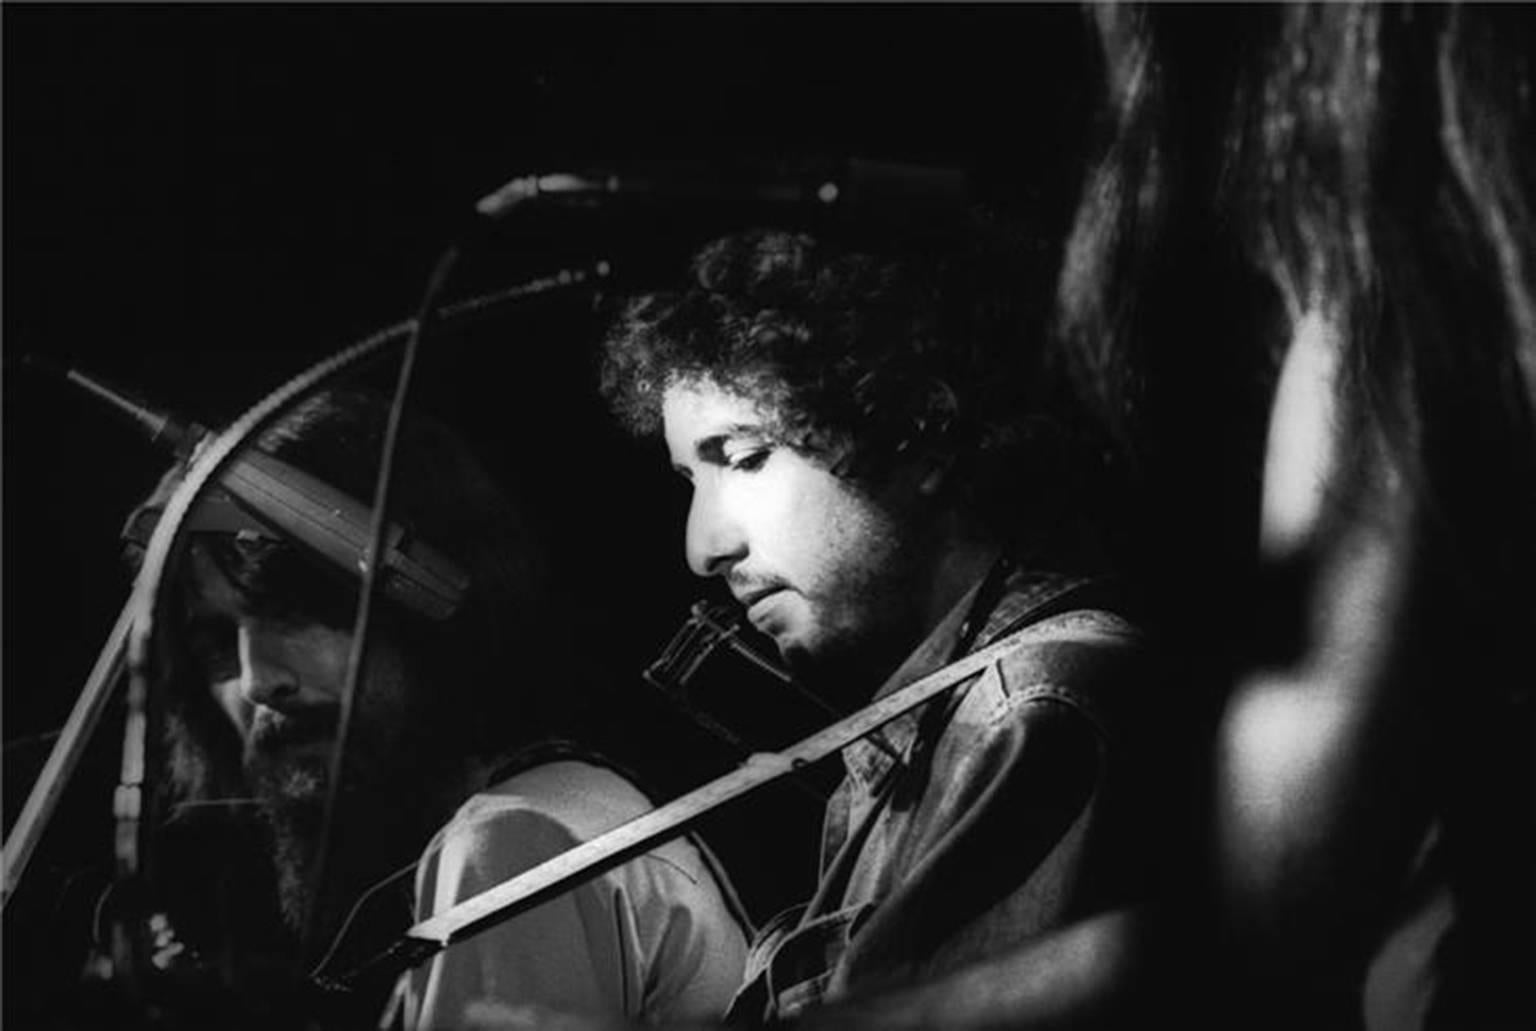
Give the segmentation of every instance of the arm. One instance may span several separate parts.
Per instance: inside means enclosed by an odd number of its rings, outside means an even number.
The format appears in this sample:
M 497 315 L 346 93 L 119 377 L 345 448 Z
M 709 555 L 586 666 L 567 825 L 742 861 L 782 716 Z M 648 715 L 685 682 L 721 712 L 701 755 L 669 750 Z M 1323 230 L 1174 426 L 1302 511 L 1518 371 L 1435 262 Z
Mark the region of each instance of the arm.
M 624 1013 L 625 956 L 613 942 L 614 927 L 599 879 L 447 949 L 424 967 L 405 975 L 405 1026 L 414 1029 L 498 1026 L 527 1005 L 582 1012 Z M 424 860 L 418 884 L 418 913 L 423 916 L 486 889 L 576 845 L 578 839 L 558 820 L 513 801 L 480 797 L 478 811 L 463 811 L 438 839 L 439 850 Z
M 678 839 L 590 880 L 563 895 L 450 948 L 405 981 L 408 1027 L 459 1026 L 470 1021 L 496 1027 L 534 1011 L 660 1020 L 713 1016 L 722 1011 L 739 981 L 747 942 L 729 886 L 690 840 Z M 425 916 L 486 889 L 645 812 L 649 803 L 626 781 L 606 769 L 579 763 L 557 763 L 527 771 L 467 805 L 428 851 L 418 878 L 418 911 Z
M 749 935 L 725 878 L 705 860 L 700 848 L 689 838 L 678 838 L 613 871 L 618 916 L 624 921 L 623 938 L 636 957 L 633 965 L 645 974 L 636 1008 L 630 1011 L 648 1023 L 714 1019 L 723 1014 L 742 981 Z

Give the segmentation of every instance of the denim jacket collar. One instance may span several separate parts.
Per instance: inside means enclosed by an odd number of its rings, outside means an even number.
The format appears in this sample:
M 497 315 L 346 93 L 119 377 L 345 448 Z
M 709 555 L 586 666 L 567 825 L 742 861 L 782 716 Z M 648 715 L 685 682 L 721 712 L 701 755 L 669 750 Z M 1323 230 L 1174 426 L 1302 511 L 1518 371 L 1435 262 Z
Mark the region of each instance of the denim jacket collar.
M 1060 574 L 1011 568 L 1006 558 L 1000 558 L 992 570 L 978 578 L 874 695 L 876 701 L 955 661 L 962 646 L 967 652 L 991 643 L 1013 629 L 1034 610 L 1085 581 Z M 926 705 L 892 720 L 880 732 L 887 747 L 883 748 L 866 738 L 846 747 L 842 759 L 855 788 L 873 791 L 898 761 L 897 756 L 908 760 Z M 986 611 L 977 611 L 980 595 L 997 573 L 1004 575 L 1006 590 L 994 594 Z M 984 620 L 978 631 L 974 626 L 976 620 Z

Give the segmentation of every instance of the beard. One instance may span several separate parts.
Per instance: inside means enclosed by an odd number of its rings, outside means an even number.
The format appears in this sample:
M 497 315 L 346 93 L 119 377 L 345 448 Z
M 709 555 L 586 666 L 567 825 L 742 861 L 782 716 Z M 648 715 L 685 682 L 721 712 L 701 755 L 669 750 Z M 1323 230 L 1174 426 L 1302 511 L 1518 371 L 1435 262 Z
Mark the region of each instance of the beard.
M 322 894 L 316 898 L 315 870 L 325 832 L 325 811 L 334 729 L 322 724 L 300 725 L 290 718 L 275 715 L 254 725 L 247 739 L 244 768 L 270 838 L 280 908 L 285 923 L 296 935 L 309 932 L 314 942 L 327 942 L 337 931 L 356 901 L 382 878 L 414 859 L 435 825 L 445 789 L 455 804 L 461 791 L 444 769 L 416 761 L 428 750 L 425 742 L 394 741 L 388 749 L 369 739 L 367 726 L 356 727 L 343 768 L 324 863 Z M 369 760 L 367 756 L 393 755 L 393 761 Z
M 846 712 L 866 704 L 927 634 L 922 610 L 906 600 L 925 597 L 932 572 L 895 553 L 874 570 L 859 571 L 865 575 L 850 576 L 824 595 L 810 597 L 803 637 L 780 646 L 780 658 L 802 682 Z
M 867 634 L 830 641 L 814 652 L 792 649 L 780 652 L 784 663 L 807 688 L 825 699 L 841 712 L 850 713 L 871 701 L 878 690 L 912 650 L 919 634 L 907 628 Z
M 247 765 L 247 773 L 271 840 L 279 902 L 285 924 L 296 933 L 302 933 L 311 909 L 313 894 L 312 876 L 323 830 L 327 773 L 319 763 L 290 763 L 270 759 Z
M 419 831 L 420 799 L 376 784 L 354 785 L 344 779 L 344 790 L 339 794 L 324 858 L 323 883 L 317 884 L 315 877 L 325 830 L 324 793 L 325 778 L 303 768 L 262 776 L 254 784 L 271 846 L 279 906 L 285 925 L 294 933 L 324 947 L 338 932 L 354 904 L 391 872 L 410 860 L 425 842 Z M 400 884 L 408 889 L 412 881 L 405 878 Z
M 301 933 L 310 908 L 312 871 L 322 832 L 330 756 L 337 732 L 337 717 L 332 709 L 297 715 L 259 709 L 246 732 L 243 759 L 245 773 L 271 836 L 280 904 L 286 925 Z

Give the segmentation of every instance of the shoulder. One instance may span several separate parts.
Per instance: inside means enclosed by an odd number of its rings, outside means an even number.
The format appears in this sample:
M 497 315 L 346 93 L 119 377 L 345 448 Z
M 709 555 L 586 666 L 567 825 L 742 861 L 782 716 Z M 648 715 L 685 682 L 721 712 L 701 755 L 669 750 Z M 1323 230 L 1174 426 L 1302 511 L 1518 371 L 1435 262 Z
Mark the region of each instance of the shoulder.
M 513 853 L 520 855 L 553 855 L 599 835 L 648 811 L 651 807 L 645 796 L 622 776 L 602 767 L 579 761 L 559 761 L 531 767 L 479 791 L 463 802 L 427 845 L 423 857 L 456 857 L 462 862 Z
M 424 849 L 417 875 L 418 897 L 428 901 L 423 893 L 428 887 L 437 905 L 463 898 L 554 857 L 649 810 L 649 801 L 623 777 L 600 766 L 578 761 L 559 761 L 532 767 L 480 791 L 464 802 Z
M 651 801 L 626 777 L 610 768 L 579 760 L 559 760 L 528 768 L 476 794 L 460 808 L 446 832 L 488 848 L 524 837 L 519 846 L 524 851 L 535 841 L 537 850 L 549 856 L 600 836 L 655 809 Z M 714 875 L 689 837 L 680 837 L 655 845 L 646 853 L 608 873 L 608 877 L 622 879 L 677 874 L 691 881 L 709 881 Z
M 1018 674 L 1053 679 L 1075 680 L 1115 666 L 1120 663 L 1140 661 L 1144 658 L 1145 642 L 1143 633 L 1123 616 L 1101 609 L 1075 609 L 1055 614 L 1012 630 L 997 641 L 1001 651 L 999 662 L 1005 668 Z
M 452 821 L 465 831 L 487 823 L 540 820 L 561 826 L 576 840 L 588 840 L 649 811 L 653 806 L 639 789 L 619 773 L 601 766 L 577 760 L 563 760 L 532 766 L 479 792 L 462 805 Z
M 958 705 L 955 718 L 962 723 L 984 725 L 1011 721 L 1046 711 L 1067 712 L 1088 720 L 1103 734 L 1111 733 L 1123 711 L 1140 703 L 1150 688 L 1149 657 L 1142 632 L 1125 618 L 1108 610 L 1085 608 L 1061 612 L 1014 629 L 988 646 L 995 656 Z

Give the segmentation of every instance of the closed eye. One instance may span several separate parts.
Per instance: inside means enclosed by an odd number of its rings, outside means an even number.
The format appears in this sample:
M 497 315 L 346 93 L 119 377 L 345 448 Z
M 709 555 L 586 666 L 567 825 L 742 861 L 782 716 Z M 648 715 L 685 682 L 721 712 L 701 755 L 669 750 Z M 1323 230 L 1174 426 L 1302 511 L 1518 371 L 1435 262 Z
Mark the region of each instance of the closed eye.
M 212 615 L 197 617 L 188 629 L 187 644 L 190 655 L 201 674 L 210 682 L 230 679 L 239 675 L 238 628 L 234 620 Z
M 736 455 L 729 456 L 727 460 L 729 468 L 735 471 L 754 472 L 762 468 L 770 457 L 773 449 L 768 447 L 761 447 L 749 450 Z

